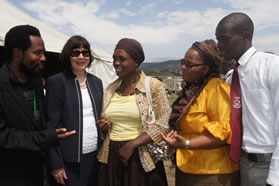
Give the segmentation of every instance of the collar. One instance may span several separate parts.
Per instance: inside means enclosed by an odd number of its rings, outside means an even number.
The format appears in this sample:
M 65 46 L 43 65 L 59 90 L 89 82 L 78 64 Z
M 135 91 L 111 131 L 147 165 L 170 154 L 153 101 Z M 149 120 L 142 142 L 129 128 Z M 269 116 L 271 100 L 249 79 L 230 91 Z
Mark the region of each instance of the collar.
M 145 93 L 146 92 L 145 85 L 145 81 L 146 77 L 145 73 L 141 70 L 140 74 L 138 75 L 140 75 L 140 79 L 136 86 L 135 85 L 135 89 L 136 89 L 141 92 Z M 116 91 L 121 84 L 122 80 L 118 78 L 119 79 L 117 79 L 111 84 L 113 91 Z
M 238 63 L 242 66 L 246 65 L 252 56 L 255 54 L 256 50 L 253 46 L 251 47 L 242 55 L 238 61 Z
M 145 81 L 146 77 L 145 73 L 141 70 L 140 75 L 140 79 L 135 88 L 141 92 L 145 92 L 144 93 L 146 92 L 145 85 Z
M 9 81 L 10 81 L 15 84 L 20 84 L 20 83 L 17 78 L 13 72 L 10 68 L 10 66 L 6 63 L 4 63 L 1 69 L 1 71 L 5 72 L 3 73 L 4 77 L 2 80 L 3 81 L 7 83 L 9 83 Z
M 233 69 L 229 70 L 225 75 L 225 79 L 229 79 L 227 78 L 230 77 L 232 75 L 233 71 Z
M 22 83 L 20 82 L 13 71 L 11 69 L 9 65 L 5 64 L 6 65 L 6 69 L 8 72 L 9 79 L 10 79 L 13 84 L 20 85 L 24 83 Z M 25 83 L 26 84 L 31 81 L 32 83 L 36 84 L 37 81 L 41 81 L 41 77 L 37 76 L 39 77 L 35 77 L 33 76 L 27 81 L 29 82 Z

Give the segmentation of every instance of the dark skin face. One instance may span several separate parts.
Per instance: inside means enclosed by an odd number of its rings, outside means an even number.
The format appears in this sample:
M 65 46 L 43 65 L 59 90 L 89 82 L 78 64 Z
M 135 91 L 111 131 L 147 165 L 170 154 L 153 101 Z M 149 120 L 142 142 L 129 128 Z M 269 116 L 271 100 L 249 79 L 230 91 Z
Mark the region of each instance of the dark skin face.
M 115 49 L 113 56 L 113 65 L 115 69 L 116 73 L 119 77 L 123 79 L 135 76 L 137 73 L 138 69 L 138 65 L 125 50 L 119 49 Z
M 31 43 L 31 47 L 27 49 L 27 50 L 23 52 L 23 56 L 21 64 L 24 64 L 22 65 L 31 72 L 39 73 L 44 67 L 44 63 L 46 60 L 44 53 L 45 53 L 45 49 L 43 40 L 39 37 L 35 36 L 30 36 Z
M 35 75 L 39 75 L 39 74 L 44 67 L 44 63 L 46 60 L 44 53 L 45 53 L 45 48 L 44 43 L 41 37 L 35 36 L 30 36 L 31 46 L 27 49 L 24 52 L 22 49 L 16 48 L 13 49 L 13 54 L 11 63 L 11 67 L 16 75 L 20 82 L 24 82 L 28 81 L 29 78 Z
M 200 79 L 202 75 L 208 73 L 209 69 L 209 68 L 207 65 L 195 66 L 191 68 L 189 68 L 184 65 L 181 66 L 182 73 L 182 77 L 185 82 L 194 82 Z M 186 53 L 184 58 L 184 62 L 185 61 L 191 64 L 204 64 L 204 63 L 200 57 L 198 52 L 193 49 L 189 49 Z
M 252 45 L 252 44 L 249 38 L 249 32 L 245 31 L 241 31 L 241 30 L 237 28 L 233 22 L 228 22 L 226 23 L 219 23 L 216 29 L 216 33 L 215 33 L 217 41 L 218 41 L 218 46 L 225 60 L 229 60 L 234 59 L 237 61 Z

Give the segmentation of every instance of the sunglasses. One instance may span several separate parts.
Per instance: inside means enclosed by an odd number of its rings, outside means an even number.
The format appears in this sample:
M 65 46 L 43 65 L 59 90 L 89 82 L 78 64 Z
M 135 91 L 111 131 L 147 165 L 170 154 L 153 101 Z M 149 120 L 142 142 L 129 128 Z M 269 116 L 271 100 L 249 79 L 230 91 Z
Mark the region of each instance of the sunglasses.
M 81 53 L 83 57 L 89 57 L 89 51 L 87 50 L 80 51 L 78 50 L 74 50 L 71 52 L 71 56 L 73 57 L 77 57 L 80 56 Z
M 183 60 L 185 59 L 181 59 L 180 62 L 181 66 L 185 65 L 187 68 L 191 68 L 204 65 L 208 65 L 206 64 L 193 64 L 186 61 Z

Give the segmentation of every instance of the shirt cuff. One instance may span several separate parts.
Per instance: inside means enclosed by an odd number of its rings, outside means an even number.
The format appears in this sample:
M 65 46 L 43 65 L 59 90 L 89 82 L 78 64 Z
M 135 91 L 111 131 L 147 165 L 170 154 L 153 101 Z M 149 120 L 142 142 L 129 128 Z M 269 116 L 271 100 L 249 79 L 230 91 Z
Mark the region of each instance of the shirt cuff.
M 269 174 L 267 179 L 267 183 L 273 186 L 279 186 L 279 172 L 278 171 L 276 172 L 269 170 Z

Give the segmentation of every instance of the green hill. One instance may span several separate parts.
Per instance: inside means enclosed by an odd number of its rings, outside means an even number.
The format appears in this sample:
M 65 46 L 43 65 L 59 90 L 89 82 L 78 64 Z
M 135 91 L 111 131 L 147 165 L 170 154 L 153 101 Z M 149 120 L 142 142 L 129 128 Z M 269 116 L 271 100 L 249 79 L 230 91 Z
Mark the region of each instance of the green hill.
M 144 71 L 147 75 L 154 76 L 180 76 L 180 68 L 181 68 L 179 60 L 168 60 L 170 61 L 158 62 L 147 62 L 143 63 L 140 65 L 140 69 Z

